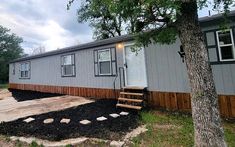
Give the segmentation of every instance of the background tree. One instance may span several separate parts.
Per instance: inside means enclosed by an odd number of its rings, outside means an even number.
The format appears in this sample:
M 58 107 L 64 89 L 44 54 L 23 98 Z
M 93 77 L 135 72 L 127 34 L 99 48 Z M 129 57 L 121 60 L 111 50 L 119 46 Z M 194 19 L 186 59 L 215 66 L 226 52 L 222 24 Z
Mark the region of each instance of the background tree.
M 45 46 L 41 45 L 40 45 L 37 47 L 32 49 L 32 55 L 40 54 L 46 52 Z
M 19 37 L 14 34 L 11 34 L 9 29 L 6 28 L 0 25 L 0 83 L 4 83 L 8 82 L 8 78 L 9 76 L 8 71 L 9 73 L 9 68 L 8 64 L 10 61 L 20 57 L 23 55 L 23 50 L 19 44 L 23 42 L 22 38 Z
M 185 52 L 185 59 L 189 81 L 191 88 L 191 97 L 192 115 L 194 126 L 195 146 L 226 146 L 224 138 L 224 132 L 221 123 L 218 107 L 218 97 L 216 91 L 211 67 L 208 59 L 208 54 L 205 43 L 203 34 L 199 25 L 198 16 L 198 8 L 204 8 L 211 0 L 131 0 L 99 0 L 98 3 L 104 6 L 112 16 L 116 16 L 122 20 L 122 26 L 127 26 L 127 27 L 131 33 L 135 34 L 137 43 L 145 46 L 151 43 L 168 43 L 166 44 L 174 43 L 177 37 L 179 37 Z M 228 13 L 229 7 L 233 2 L 233 0 L 214 0 L 215 4 L 215 8 L 222 6 L 226 15 Z M 97 0 L 88 0 L 86 4 L 79 8 L 78 12 L 84 11 L 84 9 L 89 9 L 92 11 L 96 7 L 92 5 L 97 3 Z M 96 23 L 92 14 L 87 16 L 86 21 L 94 21 L 91 23 Z M 78 13 L 79 17 L 83 17 L 83 13 Z M 99 18 L 106 16 L 101 13 Z M 68 6 L 74 1 L 70 0 Z M 225 21 L 229 21 L 226 18 Z
M 86 0 L 86 2 L 82 4 L 81 8 L 78 11 L 78 22 L 89 22 L 90 25 L 93 29 L 93 38 L 96 39 L 104 39 L 108 38 L 122 35 L 122 20 L 120 16 L 115 14 L 112 14 L 109 10 L 108 6 L 107 5 L 103 5 L 99 0 Z M 67 8 L 69 9 L 69 5 Z

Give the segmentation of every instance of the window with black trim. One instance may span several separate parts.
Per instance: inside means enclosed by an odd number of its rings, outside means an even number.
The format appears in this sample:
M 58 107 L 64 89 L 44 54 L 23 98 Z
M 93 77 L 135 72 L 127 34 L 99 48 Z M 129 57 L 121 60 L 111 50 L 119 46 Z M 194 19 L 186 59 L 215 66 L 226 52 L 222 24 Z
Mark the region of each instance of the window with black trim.
M 103 50 L 99 50 L 98 53 L 98 65 L 99 75 L 111 75 L 111 54 L 110 49 L 105 49 Z
M 20 64 L 20 78 L 29 78 L 30 76 L 30 62 L 24 62 Z
M 75 76 L 75 55 L 73 54 L 69 54 L 71 55 L 67 55 L 61 56 L 61 68 L 62 72 L 61 72 L 63 77 Z
M 116 48 L 112 47 L 110 48 L 106 48 L 102 49 L 94 50 L 94 75 L 97 76 L 116 76 L 117 74 L 117 70 L 116 53 Z
M 224 31 L 218 31 L 216 32 L 217 36 L 218 47 L 219 51 L 219 55 L 220 61 L 234 61 L 235 59 L 235 50 L 234 45 L 233 34 L 231 29 Z

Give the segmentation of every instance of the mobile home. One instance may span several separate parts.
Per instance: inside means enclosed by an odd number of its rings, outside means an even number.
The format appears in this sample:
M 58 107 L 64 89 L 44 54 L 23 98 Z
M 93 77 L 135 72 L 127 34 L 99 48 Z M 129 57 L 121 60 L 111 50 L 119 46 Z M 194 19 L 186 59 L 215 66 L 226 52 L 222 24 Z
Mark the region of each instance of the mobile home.
M 130 51 L 135 39 L 130 35 L 116 37 L 107 39 L 69 47 L 36 55 L 26 57 L 14 60 L 10 63 L 9 74 L 9 82 L 10 88 L 17 89 L 66 94 L 88 97 L 99 98 L 118 98 L 120 93 L 128 96 L 128 92 L 122 92 L 123 88 L 135 90 L 143 90 L 146 95 L 147 104 L 152 107 L 171 110 L 190 111 L 191 107 L 190 98 L 190 88 L 186 71 L 186 67 L 178 53 L 181 44 L 178 38 L 175 43 L 171 45 L 150 44 L 146 47 L 141 48 L 137 53 Z M 220 112 L 223 117 L 235 117 L 235 48 L 234 44 L 235 32 L 235 13 L 234 11 L 229 14 L 230 25 L 230 29 L 222 32 L 219 28 L 219 23 L 223 19 L 220 14 L 208 17 L 200 18 L 200 24 L 204 33 L 209 55 L 209 60 L 212 67 L 214 80 L 216 85 L 216 89 L 219 95 Z M 122 101 L 128 101 L 128 97 Z

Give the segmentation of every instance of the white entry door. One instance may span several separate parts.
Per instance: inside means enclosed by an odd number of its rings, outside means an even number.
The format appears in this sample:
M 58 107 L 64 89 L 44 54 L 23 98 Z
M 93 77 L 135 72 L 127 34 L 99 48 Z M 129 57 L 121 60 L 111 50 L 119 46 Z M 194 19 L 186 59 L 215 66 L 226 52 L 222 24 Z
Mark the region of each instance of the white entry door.
M 144 50 L 143 48 L 136 53 L 137 52 L 132 52 L 131 47 L 132 46 L 125 46 L 124 51 L 124 61 L 125 75 L 126 85 L 128 86 L 132 86 L 147 87 L 146 69 L 145 63 L 145 59 Z

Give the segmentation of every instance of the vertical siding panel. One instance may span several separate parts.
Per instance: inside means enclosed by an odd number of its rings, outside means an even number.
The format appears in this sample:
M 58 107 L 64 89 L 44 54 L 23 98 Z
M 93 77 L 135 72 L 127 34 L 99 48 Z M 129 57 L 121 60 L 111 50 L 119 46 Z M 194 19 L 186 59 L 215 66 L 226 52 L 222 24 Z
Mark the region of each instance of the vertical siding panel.
M 235 96 L 231 96 L 230 98 L 230 102 L 229 102 L 231 106 L 231 116 L 229 117 L 234 117 L 235 119 Z

